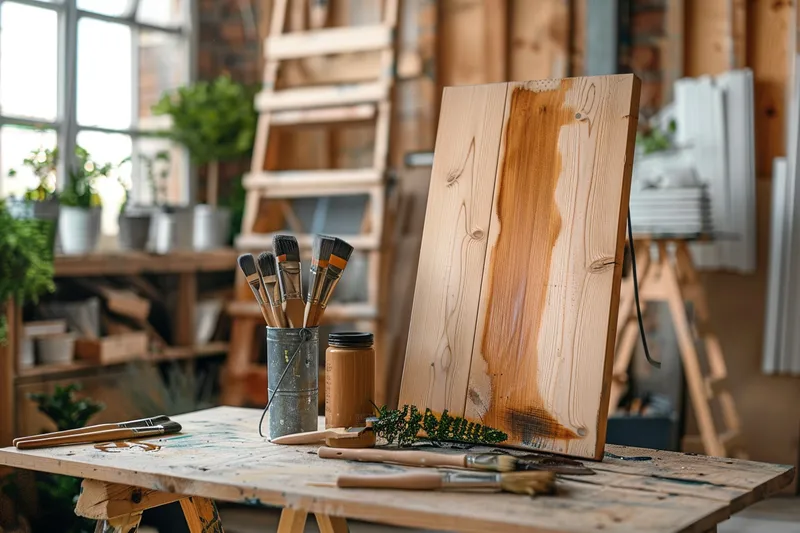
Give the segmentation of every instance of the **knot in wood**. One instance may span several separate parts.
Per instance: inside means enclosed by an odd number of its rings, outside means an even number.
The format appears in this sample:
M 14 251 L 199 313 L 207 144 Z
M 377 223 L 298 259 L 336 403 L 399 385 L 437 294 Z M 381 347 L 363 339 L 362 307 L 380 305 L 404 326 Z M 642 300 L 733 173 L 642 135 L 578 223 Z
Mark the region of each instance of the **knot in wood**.
M 606 271 L 610 269 L 613 270 L 615 263 L 614 258 L 608 257 L 604 258 L 600 258 L 593 261 L 589 266 L 589 271 L 593 273 L 600 273 Z

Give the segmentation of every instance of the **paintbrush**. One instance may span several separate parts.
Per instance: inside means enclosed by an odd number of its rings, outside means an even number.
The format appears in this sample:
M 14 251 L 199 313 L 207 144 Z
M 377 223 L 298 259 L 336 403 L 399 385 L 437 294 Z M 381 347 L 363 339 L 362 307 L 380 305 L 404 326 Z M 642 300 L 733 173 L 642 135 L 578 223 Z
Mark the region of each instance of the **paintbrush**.
M 278 276 L 281 292 L 281 299 L 285 306 L 285 313 L 290 328 L 302 328 L 305 304 L 302 293 L 301 263 L 298 243 L 295 237 L 284 235 L 276 235 L 273 239 L 273 245 L 277 263 Z
M 117 423 L 111 423 L 101 424 L 74 429 L 53 432 L 17 438 L 12 441 L 13 445 L 25 441 L 87 433 L 88 432 L 125 428 L 144 427 L 150 427 L 163 424 L 171 420 L 165 415 L 161 415 L 154 417 L 141 419 Z
M 257 269 L 255 260 L 252 254 L 248 253 L 238 256 L 238 262 L 239 266 L 246 278 L 246 280 L 251 289 L 258 304 L 265 322 L 272 327 L 277 327 L 272 321 L 270 309 L 268 303 L 262 298 L 261 277 Z
M 281 295 L 277 275 L 277 269 L 274 254 L 269 252 L 262 252 L 258 257 L 257 263 L 259 274 L 261 275 L 262 286 L 264 293 L 262 297 L 269 305 L 275 327 L 283 328 L 287 327 L 287 323 L 285 314 L 281 305 Z
M 314 239 L 312 253 L 312 259 L 309 284 L 308 296 L 305 308 L 304 323 L 304 327 L 310 327 L 317 326 L 322 313 L 320 307 L 320 299 L 325 280 L 330 258 L 335 244 L 336 239 L 332 237 L 317 235 Z
M 320 293 L 319 311 L 317 317 L 317 323 L 325 310 L 333 292 L 341 277 L 353 250 L 353 246 L 336 237 L 328 264 L 328 268 L 326 269 L 324 279 Z
M 448 454 L 420 451 L 409 451 L 374 449 L 350 449 L 320 448 L 317 455 L 321 458 L 353 460 L 362 462 L 391 463 L 409 466 L 434 467 L 447 467 L 498 472 L 508 472 L 516 470 L 517 459 L 509 455 L 487 454 Z
M 520 472 L 504 473 L 422 471 L 391 475 L 342 475 L 337 478 L 337 486 L 341 488 L 376 488 L 422 490 L 473 491 L 506 492 L 531 495 L 553 493 L 555 486 L 555 475 L 550 472 Z
M 372 431 L 371 426 L 359 426 L 361 427 L 339 428 L 330 428 L 323 430 L 291 434 L 271 439 L 272 443 L 285 445 L 314 444 L 329 439 L 354 439 L 359 437 L 366 431 Z
M 92 431 L 70 435 L 28 440 L 16 443 L 17 449 L 31 449 L 76 444 L 103 442 L 127 439 L 148 437 L 181 432 L 181 424 L 170 420 L 160 425 L 144 427 L 119 428 L 110 430 Z

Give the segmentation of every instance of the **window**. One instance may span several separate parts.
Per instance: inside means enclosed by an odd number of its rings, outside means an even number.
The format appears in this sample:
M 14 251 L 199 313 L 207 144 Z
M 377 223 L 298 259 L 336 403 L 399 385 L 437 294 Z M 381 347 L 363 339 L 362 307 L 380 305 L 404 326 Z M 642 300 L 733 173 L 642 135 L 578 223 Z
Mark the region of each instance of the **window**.
M 171 155 L 169 201 L 185 203 L 189 200 L 189 163 L 184 150 L 157 136 L 156 132 L 169 126 L 168 117 L 152 116 L 151 107 L 164 92 L 191 81 L 193 69 L 191 27 L 194 0 L 0 0 L 0 196 L 22 196 L 36 181 L 36 177 L 21 164 L 35 150 L 59 148 L 59 168 L 52 179 L 60 189 L 66 176 L 67 154 L 73 153 L 76 144 L 86 149 L 97 162 L 116 164 L 115 174 L 96 185 L 103 202 L 103 234 L 117 233 L 117 214 L 124 198 L 123 184 L 130 189 L 130 202 L 152 203 L 152 195 L 141 159 L 167 149 Z

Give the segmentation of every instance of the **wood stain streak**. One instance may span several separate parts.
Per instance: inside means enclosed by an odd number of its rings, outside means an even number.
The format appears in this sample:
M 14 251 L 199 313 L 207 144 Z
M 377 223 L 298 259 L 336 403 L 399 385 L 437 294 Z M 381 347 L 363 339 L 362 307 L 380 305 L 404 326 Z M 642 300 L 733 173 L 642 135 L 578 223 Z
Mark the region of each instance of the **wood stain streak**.
M 572 80 L 567 79 L 554 89 L 538 92 L 516 87 L 511 95 L 502 168 L 497 191 L 497 216 L 501 229 L 492 256 L 482 349 L 492 384 L 492 401 L 483 421 L 488 425 L 503 428 L 510 434 L 510 440 L 533 445 L 540 439 L 574 439 L 580 437 L 572 430 L 565 427 L 545 409 L 535 380 L 520 380 L 522 376 L 537 376 L 538 349 L 537 344 L 545 309 L 551 258 L 562 224 L 555 196 L 562 165 L 558 142 L 561 127 L 575 121 L 576 110 L 564 105 L 566 94 L 572 86 Z M 587 99 L 587 107 L 594 105 L 594 98 Z

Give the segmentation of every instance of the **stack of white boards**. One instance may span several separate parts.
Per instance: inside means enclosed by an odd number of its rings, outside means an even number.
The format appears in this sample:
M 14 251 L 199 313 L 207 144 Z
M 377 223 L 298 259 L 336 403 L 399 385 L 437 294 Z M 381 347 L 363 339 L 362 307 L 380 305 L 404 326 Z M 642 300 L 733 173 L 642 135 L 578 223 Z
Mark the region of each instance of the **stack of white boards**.
M 653 236 L 669 236 L 691 238 L 712 233 L 712 226 L 709 197 L 706 186 L 678 188 L 648 188 L 641 190 L 632 190 L 630 198 L 630 211 L 631 223 L 634 234 L 641 234 Z
M 695 169 L 701 182 L 707 184 L 715 241 L 692 243 L 691 247 L 694 260 L 698 268 L 730 270 L 745 273 L 754 273 L 756 265 L 755 170 L 753 85 L 752 71 L 744 69 L 724 73 L 714 77 L 686 78 L 676 81 L 675 88 L 676 143 L 692 153 Z

